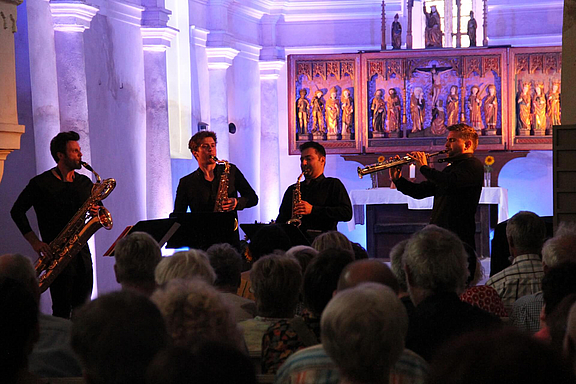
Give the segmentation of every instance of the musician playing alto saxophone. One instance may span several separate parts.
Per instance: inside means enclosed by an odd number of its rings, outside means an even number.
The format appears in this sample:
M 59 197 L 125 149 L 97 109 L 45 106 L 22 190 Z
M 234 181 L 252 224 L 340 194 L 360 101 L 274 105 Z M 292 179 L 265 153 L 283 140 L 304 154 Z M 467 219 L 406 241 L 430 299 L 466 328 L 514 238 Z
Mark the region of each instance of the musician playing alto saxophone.
M 51 140 L 50 145 L 51 154 L 57 165 L 53 168 L 31 179 L 28 184 L 18 197 L 11 210 L 12 218 L 23 235 L 39 256 L 52 257 L 49 243 L 57 237 L 60 232 L 90 196 L 93 183 L 89 178 L 76 172 L 77 169 L 81 169 L 82 153 L 78 142 L 80 138 L 79 134 L 73 131 L 60 133 Z M 69 318 L 73 309 L 82 305 L 89 298 L 92 291 L 93 278 L 91 257 L 89 248 L 86 244 L 50 286 L 53 315 L 58 317 Z M 42 241 L 32 229 L 25 213 L 33 206 L 36 215 Z M 93 206 L 91 211 L 99 209 Z
M 326 162 L 326 152 L 323 146 L 316 142 L 305 142 L 299 148 L 301 154 L 300 161 L 301 169 L 304 174 L 305 180 L 300 183 L 300 202 L 293 206 L 294 190 L 296 184 L 291 185 L 285 192 L 276 221 L 280 223 L 285 223 L 291 220 L 294 215 L 301 216 L 301 224 L 300 228 L 304 233 L 313 236 L 312 231 L 324 232 L 337 229 L 337 222 L 342 221 L 349 221 L 352 217 L 352 206 L 346 189 L 339 179 L 324 176 L 324 170 Z
M 192 136 L 189 142 L 189 148 L 198 163 L 198 169 L 186 176 L 180 179 L 175 198 L 174 213 L 184 213 L 190 208 L 190 212 L 214 212 L 221 178 L 225 168 L 225 164 L 219 165 L 215 159 L 217 155 L 216 146 L 217 141 L 216 134 L 211 131 L 201 131 Z M 244 176 L 234 164 L 229 163 L 228 176 L 228 192 L 226 198 L 221 202 L 219 211 L 235 211 L 255 206 L 258 202 L 258 197 Z

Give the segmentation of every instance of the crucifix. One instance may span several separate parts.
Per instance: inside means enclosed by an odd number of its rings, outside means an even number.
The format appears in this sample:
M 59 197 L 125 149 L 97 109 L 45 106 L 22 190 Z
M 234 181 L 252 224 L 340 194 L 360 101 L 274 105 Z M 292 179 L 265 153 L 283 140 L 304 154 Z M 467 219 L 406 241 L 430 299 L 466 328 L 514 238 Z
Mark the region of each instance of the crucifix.
M 437 102 L 439 98 L 441 89 L 440 74 L 448 71 L 454 68 L 452 67 L 437 67 L 436 65 L 432 65 L 432 67 L 422 68 L 415 68 L 413 71 L 423 73 L 430 73 L 431 75 L 432 88 L 431 91 L 433 105 L 437 107 Z

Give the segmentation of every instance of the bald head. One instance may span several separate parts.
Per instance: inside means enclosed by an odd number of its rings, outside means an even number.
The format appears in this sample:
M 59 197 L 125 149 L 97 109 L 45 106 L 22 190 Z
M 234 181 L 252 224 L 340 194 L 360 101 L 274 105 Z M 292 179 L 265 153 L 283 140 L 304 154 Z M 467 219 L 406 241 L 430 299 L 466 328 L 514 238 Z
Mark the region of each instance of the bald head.
M 361 259 L 353 262 L 346 266 L 342 272 L 339 279 L 337 289 L 339 291 L 357 286 L 359 284 L 365 282 L 373 282 L 382 284 L 389 287 L 397 294 L 399 293 L 399 286 L 395 276 L 387 265 L 382 261 L 378 259 Z

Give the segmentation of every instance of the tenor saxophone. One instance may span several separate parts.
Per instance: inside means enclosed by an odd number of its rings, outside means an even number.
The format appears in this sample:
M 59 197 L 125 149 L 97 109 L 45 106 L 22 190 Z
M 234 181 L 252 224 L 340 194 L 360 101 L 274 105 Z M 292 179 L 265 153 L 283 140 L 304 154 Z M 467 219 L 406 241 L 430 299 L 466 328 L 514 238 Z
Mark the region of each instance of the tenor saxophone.
M 94 215 L 90 210 L 93 205 L 98 203 L 107 197 L 116 186 L 116 181 L 112 178 L 106 179 L 102 181 L 101 177 L 85 162 L 80 164 L 95 175 L 97 182 L 93 185 L 90 196 L 84 203 L 65 227 L 59 234 L 49 245 L 53 257 L 46 255 L 41 255 L 35 265 L 35 268 L 41 292 L 45 292 L 56 278 L 84 246 L 93 234 L 99 229 L 103 227 L 108 230 L 112 229 L 113 223 L 112 218 L 109 211 L 102 206 L 98 207 L 98 212 Z
M 303 175 L 304 177 L 305 172 L 302 172 L 298 177 L 296 185 L 293 191 L 292 206 L 292 215 L 291 219 L 287 221 L 287 224 L 291 224 L 297 226 L 295 227 L 300 227 L 301 223 L 302 215 L 300 214 L 296 214 L 295 211 L 296 205 L 301 202 L 301 179 Z

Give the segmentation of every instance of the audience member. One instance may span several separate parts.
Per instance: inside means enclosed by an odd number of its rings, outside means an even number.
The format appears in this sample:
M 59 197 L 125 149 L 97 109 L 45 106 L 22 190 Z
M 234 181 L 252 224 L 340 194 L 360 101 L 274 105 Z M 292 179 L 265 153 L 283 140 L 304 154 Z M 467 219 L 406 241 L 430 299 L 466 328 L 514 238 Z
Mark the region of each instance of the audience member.
M 39 383 L 38 378 L 28 370 L 28 357 L 39 336 L 38 313 L 38 304 L 28 286 L 8 277 L 0 276 L 0 376 L 5 383 L 21 383 L 25 384 Z
M 561 355 L 557 353 L 548 346 L 534 339 L 527 335 L 516 332 L 509 328 L 504 328 L 498 331 L 486 332 L 474 332 L 460 338 L 442 348 L 430 365 L 430 384 L 540 384 L 549 382 L 560 383 L 574 383 L 574 377 Z
M 28 358 L 29 370 L 40 377 L 79 377 L 82 373 L 80 366 L 70 344 L 70 334 L 71 324 L 70 320 L 40 313 L 38 319 L 40 329 L 39 338 Z M 37 304 L 40 299 L 40 293 L 35 271 L 29 259 L 19 254 L 8 254 L 0 256 L 0 274 L 18 281 L 26 286 L 33 295 Z
M 542 261 L 544 275 L 552 268 L 564 262 L 576 262 L 576 231 L 576 223 L 568 222 L 562 222 L 559 226 L 554 237 L 546 241 L 542 249 Z M 537 332 L 540 328 L 540 315 L 543 305 L 543 299 L 542 290 L 534 294 L 522 297 L 514 303 L 510 317 L 511 323 L 519 329 L 533 333 Z
M 211 285 L 216 281 L 216 275 L 210 263 L 207 255 L 204 251 L 197 249 L 191 249 L 187 251 L 178 252 L 169 257 L 164 257 L 155 269 L 155 280 L 159 287 L 174 279 L 192 279 L 197 278 L 202 280 Z
M 253 319 L 246 320 L 239 323 L 243 329 L 245 341 L 251 356 L 260 357 L 262 353 L 262 338 L 268 327 L 281 319 L 292 319 L 294 315 L 302 282 L 302 276 L 300 266 L 295 258 L 282 255 L 269 255 L 259 259 L 253 266 L 251 272 L 254 294 L 256 300 L 257 316 Z
M 257 382 L 254 368 L 249 358 L 235 348 L 217 343 L 209 343 L 202 346 L 197 353 L 192 353 L 189 349 L 181 347 L 169 347 L 157 354 L 147 371 L 146 378 L 146 384 L 181 384 L 185 383 L 204 384 L 256 384 Z
M 353 261 L 353 255 L 351 251 L 332 248 L 323 251 L 311 261 L 304 275 L 303 291 L 304 295 L 304 306 L 307 312 L 301 317 L 297 316 L 292 319 L 282 319 L 270 326 L 264 334 L 262 340 L 262 373 L 269 374 L 274 374 L 280 366 L 290 355 L 298 350 L 320 343 L 320 319 L 322 312 L 332 297 L 337 288 L 338 278 L 345 267 Z
M 472 261 L 476 263 L 476 267 L 474 269 L 474 277 L 469 280 L 466 291 L 459 296 L 461 300 L 480 308 L 496 316 L 504 318 L 508 316 L 502 300 L 494 288 L 484 285 L 476 285 L 484 276 L 484 272 L 480 262 L 476 256 L 471 260 L 469 256 L 469 263 Z
M 564 355 L 567 359 L 571 367 L 571 369 L 576 375 L 576 304 L 573 304 L 571 308 L 569 313 L 566 327 L 566 331 L 563 348 L 564 350 Z
M 241 280 L 241 272 L 242 260 L 237 250 L 229 244 L 225 243 L 222 244 L 215 244 L 208 248 L 207 252 L 210 263 L 216 275 L 216 280 L 213 285 L 220 291 L 223 298 L 231 307 L 237 322 L 253 318 L 256 312 L 255 301 L 237 295 Z
M 391 250 L 389 254 L 391 265 L 391 269 L 397 280 L 399 287 L 399 291 L 398 296 L 405 307 L 409 318 L 411 318 L 415 308 L 408 292 L 406 277 L 402 262 L 403 254 L 409 239 L 405 239 L 397 243 Z
M 303 245 L 299 245 L 291 248 L 286 252 L 286 255 L 294 257 L 298 260 L 302 270 L 303 277 L 308 265 L 312 259 L 318 255 L 318 251 L 313 248 L 309 246 Z M 303 293 L 301 288 L 299 296 L 299 301 L 295 312 L 297 316 L 301 316 L 305 314 L 305 309 L 303 301 Z
M 404 348 L 404 340 L 408 326 L 408 319 L 404 307 L 393 291 L 389 288 L 377 283 L 364 283 L 358 286 L 341 291 L 330 301 L 323 314 L 321 322 L 322 344 L 327 353 L 336 364 L 345 380 L 350 383 L 388 383 L 391 370 Z
M 122 289 L 129 289 L 150 296 L 156 287 L 154 279 L 154 272 L 156 267 L 162 258 L 161 252 L 157 242 L 149 235 L 143 232 L 134 232 L 120 240 L 116 246 L 114 252 L 115 262 L 114 269 L 117 282 L 122 285 Z
M 291 242 L 289 237 L 279 224 L 268 224 L 257 230 L 250 240 L 247 250 L 248 256 L 252 265 L 262 257 L 273 253 L 276 251 L 281 251 L 285 252 L 291 248 Z M 255 300 L 254 294 L 252 293 L 251 286 L 251 270 L 246 270 L 241 275 L 241 284 L 238 290 L 238 295 L 250 299 Z
M 541 280 L 544 274 L 540 254 L 546 234 L 546 227 L 544 221 L 534 213 L 526 211 L 520 211 L 507 221 L 506 233 L 513 262 L 511 266 L 494 275 L 485 284 L 494 288 L 502 299 L 507 312 L 511 313 L 514 302 L 520 297 L 538 292 L 541 288 Z
M 381 259 L 364 259 L 352 262 L 346 266 L 340 275 L 337 288 L 338 291 L 354 287 L 364 282 L 374 282 L 382 284 L 390 288 L 399 296 L 399 285 L 395 276 L 387 265 Z
M 499 319 L 480 309 L 460 300 L 459 295 L 463 292 L 468 275 L 467 262 L 467 256 L 462 243 L 456 235 L 445 229 L 433 225 L 429 225 L 412 236 L 406 246 L 403 257 L 403 262 L 410 296 L 416 307 L 414 314 L 410 319 L 410 324 L 405 346 L 429 361 L 438 347 L 453 337 L 481 328 L 488 328 L 500 323 Z
M 576 301 L 576 293 L 572 293 L 565 297 L 557 306 L 550 315 L 547 315 L 546 320 L 546 325 L 548 326 L 550 333 L 550 344 L 557 352 L 562 353 L 563 351 L 564 342 L 567 330 L 568 318 L 571 308 Z
M 548 327 L 547 320 L 565 297 L 576 292 L 576 263 L 567 262 L 569 263 L 563 263 L 549 270 L 542 281 L 542 288 L 544 304 L 541 316 L 541 329 L 534 336 L 540 339 L 550 342 L 550 328 Z
M 355 242 L 351 242 L 352 247 L 354 252 L 355 260 L 366 259 L 370 258 L 365 248 L 360 245 L 360 244 Z
M 354 248 L 353 250 L 352 244 L 346 236 L 341 233 L 337 231 L 328 231 L 317 236 L 314 240 L 312 244 L 313 248 L 320 252 L 327 249 L 332 248 L 347 250 L 354 253 Z
M 169 339 L 164 321 L 159 310 L 147 297 L 129 290 L 103 295 L 81 308 L 72 326 L 72 346 L 79 358 L 83 369 L 85 382 L 93 384 L 135 384 L 144 382 L 145 373 L 146 369 L 158 351 L 162 350 L 168 343 Z
M 221 297 L 216 289 L 200 279 L 189 280 L 177 279 L 172 279 L 154 293 L 151 299 L 157 305 L 165 320 L 168 332 L 172 339 L 174 345 L 187 348 L 195 353 L 206 344 L 216 342 L 231 346 L 240 350 L 244 350 L 243 340 L 240 331 L 230 310 Z

